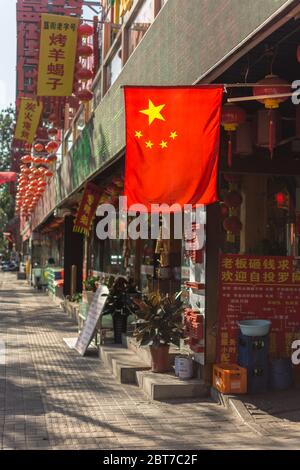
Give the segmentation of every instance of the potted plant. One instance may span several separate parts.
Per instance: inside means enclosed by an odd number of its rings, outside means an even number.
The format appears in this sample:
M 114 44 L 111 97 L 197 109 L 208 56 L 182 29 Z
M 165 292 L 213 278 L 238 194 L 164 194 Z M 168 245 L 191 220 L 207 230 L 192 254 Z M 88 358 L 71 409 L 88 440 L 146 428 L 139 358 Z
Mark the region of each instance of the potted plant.
M 132 282 L 132 281 L 120 276 L 115 279 L 108 296 L 105 309 L 102 315 L 111 315 L 113 320 L 114 334 L 114 339 L 115 343 L 120 344 L 122 341 L 122 334 L 127 332 L 127 322 L 129 315 L 133 314 L 136 308 L 135 304 L 133 302 L 133 298 L 140 294 Z
M 170 363 L 169 350 L 170 344 L 178 344 L 183 333 L 183 314 L 184 308 L 179 294 L 172 296 L 167 295 L 163 296 L 158 293 L 153 293 L 144 297 L 144 300 L 136 299 L 134 301 L 138 308 L 135 313 L 138 319 L 136 323 L 136 328 L 133 334 L 141 346 L 150 346 L 152 362 L 152 372 L 165 372 L 170 370 Z
M 88 304 L 91 304 L 92 301 L 95 293 L 99 285 L 100 278 L 96 276 L 89 276 L 84 282 L 85 295 L 87 300 Z

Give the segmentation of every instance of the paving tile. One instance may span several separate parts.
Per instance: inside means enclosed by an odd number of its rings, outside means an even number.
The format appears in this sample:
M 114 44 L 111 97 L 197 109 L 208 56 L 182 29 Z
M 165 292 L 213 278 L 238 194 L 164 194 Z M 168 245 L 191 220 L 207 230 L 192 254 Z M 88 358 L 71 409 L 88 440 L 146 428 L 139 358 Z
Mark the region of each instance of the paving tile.
M 105 369 L 97 357 L 80 357 L 76 352 L 66 348 L 62 338 L 78 334 L 76 326 L 51 300 L 48 296 L 34 291 L 24 283 L 20 283 L 12 273 L 0 273 L 0 305 L 5 307 L 0 312 L 1 329 L 0 340 L 5 342 L 7 354 L 5 367 L 0 366 L 0 443 L 2 449 L 51 449 L 55 450 L 78 449 L 185 449 L 216 448 L 237 449 L 258 448 L 299 448 L 298 434 L 287 428 L 288 437 L 284 438 L 277 434 L 272 438 L 263 438 L 253 433 L 226 410 L 209 400 L 200 401 L 193 399 L 186 403 L 171 400 L 165 403 L 152 402 L 134 385 L 118 385 L 109 371 Z M 262 413 L 259 419 L 267 424 L 268 413 Z M 274 417 L 275 424 L 283 421 Z

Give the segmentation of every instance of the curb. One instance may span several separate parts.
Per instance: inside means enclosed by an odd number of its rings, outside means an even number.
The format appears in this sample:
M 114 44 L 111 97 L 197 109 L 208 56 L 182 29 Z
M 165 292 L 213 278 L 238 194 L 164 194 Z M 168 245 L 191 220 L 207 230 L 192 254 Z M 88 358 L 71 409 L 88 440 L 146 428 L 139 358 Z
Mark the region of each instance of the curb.
M 267 435 L 260 426 L 256 424 L 253 418 L 248 411 L 246 407 L 242 401 L 238 399 L 236 395 L 225 395 L 223 394 L 213 387 L 210 387 L 210 396 L 214 401 L 232 412 L 246 425 L 254 432 L 259 435 L 263 436 Z

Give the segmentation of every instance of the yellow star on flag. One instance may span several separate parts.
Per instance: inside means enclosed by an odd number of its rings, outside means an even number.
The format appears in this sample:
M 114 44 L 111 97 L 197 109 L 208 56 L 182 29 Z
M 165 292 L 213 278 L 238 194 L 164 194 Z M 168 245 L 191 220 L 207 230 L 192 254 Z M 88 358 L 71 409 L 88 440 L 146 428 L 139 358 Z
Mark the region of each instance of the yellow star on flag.
M 178 135 L 176 131 L 172 132 L 171 131 L 170 138 L 172 138 L 174 141 L 177 136 L 178 138 Z
M 136 131 L 135 134 L 135 138 L 136 136 L 139 140 L 143 135 L 141 131 Z
M 150 140 L 146 142 L 146 147 L 152 149 L 152 148 L 154 144 L 150 141 L 152 140 Z
M 148 116 L 149 118 L 149 124 L 150 126 L 155 119 L 165 121 L 165 118 L 161 115 L 161 111 L 165 106 L 165 104 L 155 106 L 151 100 L 149 98 L 149 105 L 148 109 L 138 111 Z
M 169 147 L 168 146 L 167 142 L 166 141 L 162 141 L 159 145 L 160 145 L 162 149 Z

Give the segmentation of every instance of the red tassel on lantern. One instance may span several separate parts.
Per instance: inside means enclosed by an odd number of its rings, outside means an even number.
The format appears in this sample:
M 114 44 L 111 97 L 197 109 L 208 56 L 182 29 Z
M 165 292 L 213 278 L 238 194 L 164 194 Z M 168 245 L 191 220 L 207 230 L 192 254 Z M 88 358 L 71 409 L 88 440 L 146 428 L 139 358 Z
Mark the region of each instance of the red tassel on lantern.
M 222 109 L 221 120 L 221 125 L 225 128 L 223 129 L 229 133 L 228 148 L 228 166 L 231 167 L 232 165 L 233 150 L 232 147 L 232 132 L 236 131 L 239 124 L 243 123 L 246 119 L 246 114 L 243 108 L 230 104 L 225 104 Z

